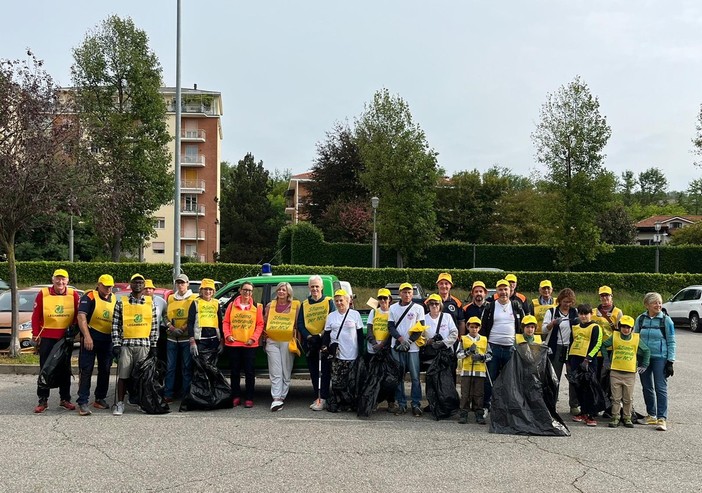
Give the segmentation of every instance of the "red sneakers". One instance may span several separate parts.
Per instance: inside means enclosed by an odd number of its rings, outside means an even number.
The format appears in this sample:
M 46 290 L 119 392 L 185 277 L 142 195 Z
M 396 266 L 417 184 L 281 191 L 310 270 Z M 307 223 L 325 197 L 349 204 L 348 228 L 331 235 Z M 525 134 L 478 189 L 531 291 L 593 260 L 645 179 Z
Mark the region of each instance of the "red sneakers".
M 572 417 L 572 421 L 577 422 L 582 422 L 586 421 L 587 417 L 587 416 L 583 414 L 580 414 Z
M 65 400 L 61 400 L 59 406 L 67 410 L 68 410 L 72 411 L 76 409 L 76 406 L 72 403 L 69 401 Z
M 34 409 L 34 413 L 42 413 L 47 409 L 48 405 L 47 400 L 40 400 L 37 405 Z
M 251 400 L 246 400 L 245 403 L 245 408 L 252 408 L 254 405 L 253 401 Z
M 589 415 L 585 420 L 585 424 L 588 426 L 593 427 L 597 426 L 597 422 L 593 417 L 589 417 Z
M 241 403 L 241 399 L 237 397 L 235 398 L 233 398 L 232 403 L 233 403 L 233 407 L 238 407 Z

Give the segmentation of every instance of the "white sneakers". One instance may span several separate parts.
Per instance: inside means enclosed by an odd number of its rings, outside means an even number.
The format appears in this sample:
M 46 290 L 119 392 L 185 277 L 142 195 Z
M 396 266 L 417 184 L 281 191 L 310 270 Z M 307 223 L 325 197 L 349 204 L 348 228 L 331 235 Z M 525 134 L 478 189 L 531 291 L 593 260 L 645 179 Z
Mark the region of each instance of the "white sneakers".
M 119 416 L 123 415 L 124 411 L 124 403 L 123 401 L 119 401 L 115 406 L 113 413 L 114 416 Z
M 308 407 L 314 411 L 321 411 L 325 409 L 326 407 L 326 400 L 324 399 L 318 399 L 320 400 L 316 400 Z
M 275 401 L 274 399 L 270 407 L 271 412 L 275 412 L 281 410 L 284 406 L 284 401 L 282 400 L 276 399 Z

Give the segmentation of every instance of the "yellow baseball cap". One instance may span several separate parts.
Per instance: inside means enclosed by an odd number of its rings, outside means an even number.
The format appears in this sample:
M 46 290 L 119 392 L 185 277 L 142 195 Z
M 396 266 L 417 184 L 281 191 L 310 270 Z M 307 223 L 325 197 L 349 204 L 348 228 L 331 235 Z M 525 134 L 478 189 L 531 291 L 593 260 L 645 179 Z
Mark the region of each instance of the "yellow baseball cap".
M 56 269 L 53 274 L 53 277 L 63 277 L 68 278 L 69 276 L 67 270 L 63 269 Z
M 516 275 L 512 274 L 508 274 L 505 278 L 508 282 L 517 282 L 517 278 Z
M 550 280 L 542 280 L 539 286 L 539 290 L 540 289 L 545 287 L 552 288 L 552 284 Z
M 443 272 L 445 273 L 440 273 L 437 279 L 436 283 L 437 285 L 440 281 L 444 280 L 448 282 L 453 286 L 453 283 L 451 274 L 447 273 Z
M 379 297 L 384 296 L 390 298 L 392 297 L 391 294 L 390 290 L 389 290 L 385 288 L 382 288 L 378 290 L 377 295 Z
M 619 322 L 620 327 L 621 326 L 625 326 L 633 328 L 635 323 L 634 319 L 630 316 L 626 316 L 622 316 Z
M 538 324 L 536 317 L 532 315 L 526 315 L 522 320 L 522 325 L 535 324 L 535 325 Z
M 612 291 L 611 287 L 604 285 L 606 286 L 601 286 L 599 289 L 598 294 L 601 295 L 605 294 L 612 295 Z
M 140 280 L 145 280 L 144 276 L 140 274 L 137 273 L 130 277 L 130 282 L 135 280 L 142 279 Z
M 112 276 L 108 274 L 104 274 L 99 277 L 98 282 L 100 284 L 101 284 L 106 287 L 110 287 L 114 286 L 114 280 Z
M 496 287 L 505 286 L 509 287 L 509 281 L 506 279 L 501 279 L 497 281 L 496 286 Z
M 473 324 L 481 325 L 481 319 L 475 316 L 471 317 L 470 317 L 467 322 L 468 325 Z
M 399 285 L 399 291 L 404 291 L 402 290 L 408 289 L 413 290 L 413 287 L 411 283 L 406 282 Z
M 471 294 L 476 287 L 480 287 L 487 291 L 487 289 L 485 283 L 481 281 L 475 281 L 472 285 L 471 290 Z
M 343 289 L 339 289 L 334 292 L 334 297 L 341 296 L 348 296 L 348 293 Z
M 433 301 L 441 303 L 442 301 L 441 297 L 437 294 L 435 293 L 430 295 L 429 295 L 426 301 L 428 302 Z
M 146 278 L 144 287 L 147 288 L 155 289 L 155 287 L 152 280 L 151 279 L 147 279 Z
M 215 283 L 213 279 L 206 278 L 202 278 L 200 286 L 200 289 L 205 289 L 209 288 L 214 290 L 215 288 Z

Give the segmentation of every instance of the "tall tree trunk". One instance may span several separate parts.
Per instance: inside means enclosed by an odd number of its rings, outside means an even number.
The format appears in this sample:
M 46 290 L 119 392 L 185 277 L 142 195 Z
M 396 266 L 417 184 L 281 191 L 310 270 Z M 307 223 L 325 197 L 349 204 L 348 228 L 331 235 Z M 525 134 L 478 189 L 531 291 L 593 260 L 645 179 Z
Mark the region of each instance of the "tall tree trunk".
M 121 251 L 121 237 L 118 237 L 114 239 L 112 246 L 112 261 L 114 262 L 118 262 L 120 261 Z
M 11 297 L 12 301 L 11 306 L 11 333 L 9 349 L 9 353 L 10 357 L 15 358 L 19 357 L 20 349 L 18 324 L 19 318 L 18 294 L 15 249 L 15 232 L 10 232 L 6 241 L 2 242 L 7 255 L 9 274 L 9 280 Z
M 397 268 L 404 268 L 404 260 L 401 252 L 399 251 L 397 251 Z

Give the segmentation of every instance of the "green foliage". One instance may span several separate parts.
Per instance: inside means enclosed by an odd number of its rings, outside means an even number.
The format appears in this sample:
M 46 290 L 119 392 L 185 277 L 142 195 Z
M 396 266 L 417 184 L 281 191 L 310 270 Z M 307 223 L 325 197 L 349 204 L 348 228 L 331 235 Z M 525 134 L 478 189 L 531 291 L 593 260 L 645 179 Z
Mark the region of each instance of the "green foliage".
M 378 232 L 382 241 L 395 249 L 404 259 L 412 253 L 420 252 L 436 239 L 436 187 L 439 182 L 440 171 L 437 165 L 436 152 L 429 147 L 424 132 L 413 120 L 407 103 L 399 96 L 392 96 L 386 88 L 375 93 L 373 101 L 365 106 L 364 112 L 356 121 L 356 139 L 366 170 L 360 175 L 362 183 L 367 187 L 371 194 L 380 198 L 378 213 Z
M 657 204 L 651 204 L 645 206 L 636 202 L 626 209 L 634 221 L 639 221 L 649 217 L 660 215 L 672 215 L 670 216 L 686 215 L 687 212 L 684 206 L 680 204 L 665 204 L 661 205 Z
M 122 249 L 136 249 L 155 232 L 151 215 L 160 207 L 173 199 L 174 187 L 173 173 L 170 169 L 171 160 L 166 144 L 171 140 L 166 123 L 166 104 L 159 90 L 161 86 L 161 68 L 156 55 L 148 48 L 148 38 L 145 32 L 135 27 L 133 20 L 110 16 L 94 31 L 87 35 L 82 44 L 73 50 L 74 63 L 71 69 L 75 92 L 76 110 L 83 129 L 96 152 L 82 155 L 81 159 L 93 162 L 90 182 L 81 197 L 85 217 L 91 221 L 96 232 L 110 248 L 113 260 L 118 260 Z
M 600 229 L 601 241 L 611 245 L 625 245 L 634 243 L 636 236 L 636 228 L 634 223 L 624 206 L 620 204 L 615 204 L 609 208 L 600 211 L 597 216 L 597 225 Z
M 324 231 L 325 237 L 334 242 L 360 242 L 370 241 L 372 234 L 372 208 L 369 201 L 359 201 L 361 200 L 349 201 L 339 200 L 331 203 L 321 217 L 319 223 L 319 227 Z
M 702 245 L 702 221 L 694 224 L 681 228 L 674 232 L 669 243 L 675 245 Z
M 663 173 L 659 168 L 652 167 L 640 173 L 638 179 L 639 190 L 637 192 L 636 197 L 639 203 L 644 206 L 654 204 L 662 204 L 666 199 L 668 188 L 668 183 L 667 179 Z

